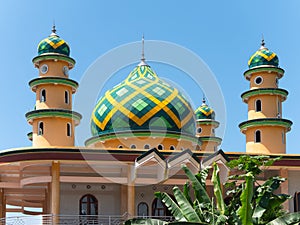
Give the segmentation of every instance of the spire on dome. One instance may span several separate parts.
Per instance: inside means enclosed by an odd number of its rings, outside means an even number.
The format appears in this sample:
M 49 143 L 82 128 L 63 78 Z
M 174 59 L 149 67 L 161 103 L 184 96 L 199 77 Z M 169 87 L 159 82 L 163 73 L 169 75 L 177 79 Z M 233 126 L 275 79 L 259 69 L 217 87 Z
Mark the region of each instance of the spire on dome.
M 56 29 L 55 22 L 53 22 L 52 31 L 53 32 L 49 35 L 52 36 L 58 36 L 56 33 Z
M 206 103 L 206 99 L 204 94 L 202 101 L 202 106 L 204 105 L 208 105 Z
M 143 33 L 142 40 L 142 50 L 141 61 L 138 66 L 148 66 L 148 65 L 145 61 L 144 46 L 144 35 Z
M 260 49 L 268 49 L 265 47 L 265 43 L 263 33 L 262 36 L 261 45 Z

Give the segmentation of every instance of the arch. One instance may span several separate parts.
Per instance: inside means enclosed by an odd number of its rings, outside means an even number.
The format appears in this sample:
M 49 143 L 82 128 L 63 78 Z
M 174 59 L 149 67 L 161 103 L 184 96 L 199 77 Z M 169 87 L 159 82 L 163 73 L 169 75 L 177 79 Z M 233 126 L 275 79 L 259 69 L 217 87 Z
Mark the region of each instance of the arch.
M 87 195 L 82 196 L 79 202 L 79 214 L 82 215 L 98 215 L 98 201 L 96 197 L 90 194 L 85 194 Z
M 71 137 L 72 135 L 72 127 L 71 123 L 67 123 L 67 136 Z
M 44 124 L 41 120 L 38 124 L 38 130 L 37 134 L 42 136 L 44 133 Z
M 161 144 L 158 145 L 158 150 L 164 150 L 164 146 Z
M 46 102 L 46 90 L 44 89 L 43 88 L 40 92 L 40 102 Z
M 161 200 L 162 199 L 155 198 L 152 203 L 152 216 L 158 217 L 165 216 L 170 216 L 171 218 L 172 214 L 171 213 L 164 204 Z M 174 196 L 172 195 L 169 196 L 174 200 Z
M 256 130 L 255 133 L 255 143 L 260 143 L 261 141 L 261 131 L 260 130 Z
M 138 204 L 137 211 L 137 215 L 140 217 L 148 217 L 149 215 L 149 213 L 148 208 L 149 208 L 147 203 L 143 202 L 141 202 Z
M 144 147 L 144 149 L 150 149 L 150 145 L 149 144 L 145 144 Z
M 262 110 L 262 103 L 260 99 L 257 99 L 255 102 L 255 111 L 257 112 L 261 112 Z
M 118 148 L 121 149 L 124 147 L 121 145 L 119 145 Z
M 136 145 L 134 144 L 133 144 L 129 147 L 132 149 L 136 149 Z
M 70 99 L 69 95 L 70 97 L 69 93 L 70 92 L 66 90 L 65 93 L 65 97 L 64 95 L 65 99 L 65 103 L 68 104 L 69 104 L 70 100 L 69 97 Z
M 176 149 L 174 145 L 171 145 L 170 148 L 170 150 L 175 150 Z

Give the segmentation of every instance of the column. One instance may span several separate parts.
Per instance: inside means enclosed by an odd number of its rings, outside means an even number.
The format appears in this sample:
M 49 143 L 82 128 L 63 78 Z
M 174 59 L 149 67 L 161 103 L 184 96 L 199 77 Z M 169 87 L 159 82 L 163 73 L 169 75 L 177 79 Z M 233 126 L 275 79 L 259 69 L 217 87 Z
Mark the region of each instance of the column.
M 134 179 L 132 182 L 131 177 L 132 171 L 134 170 L 134 166 L 132 165 L 128 165 L 128 178 L 127 195 L 127 212 L 132 216 L 136 215 L 135 208 L 135 186 Z
M 287 179 L 286 181 L 281 184 L 280 189 L 280 193 L 287 194 L 289 194 L 288 181 L 288 169 L 281 168 L 279 171 L 279 176 Z M 289 202 L 288 200 L 283 204 L 284 210 L 289 210 Z
M 60 163 L 57 161 L 53 161 L 52 164 L 52 173 L 51 192 L 51 213 L 55 216 L 53 222 L 55 223 L 53 224 L 58 224 L 58 220 L 57 215 L 61 214 L 60 213 Z

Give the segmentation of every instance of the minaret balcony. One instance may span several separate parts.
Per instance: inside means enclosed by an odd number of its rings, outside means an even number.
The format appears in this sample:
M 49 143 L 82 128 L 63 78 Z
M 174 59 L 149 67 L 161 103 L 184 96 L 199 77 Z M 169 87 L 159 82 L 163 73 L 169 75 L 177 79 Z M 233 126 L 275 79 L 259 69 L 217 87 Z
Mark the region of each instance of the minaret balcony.
M 242 93 L 241 97 L 243 101 L 243 102 L 247 103 L 249 99 L 250 98 L 255 96 L 264 95 L 273 95 L 278 96 L 284 101 L 287 99 L 288 91 L 284 89 L 278 88 L 257 88 L 259 89 L 255 89 L 247 91 L 243 93 Z
M 289 130 L 290 131 L 292 124 L 293 124 L 292 121 L 288 120 L 289 119 L 275 118 L 263 118 L 259 119 L 256 119 L 245 121 L 239 124 L 239 127 L 242 133 L 243 133 L 249 128 L 258 127 L 271 126 L 284 127 L 288 133 Z
M 34 79 L 29 82 L 29 85 L 32 90 L 32 91 L 36 91 L 36 90 L 39 85 L 51 84 L 56 85 L 63 85 L 68 86 L 72 88 L 72 93 L 75 93 L 78 87 L 78 82 L 75 81 L 71 79 L 66 78 L 54 77 L 41 77 L 43 78 L 38 78 Z
M 65 118 L 69 119 L 74 120 L 76 126 L 77 125 L 79 124 L 82 117 L 81 114 L 78 113 L 74 111 L 61 109 L 43 109 L 41 110 L 37 110 L 31 111 L 25 114 L 27 120 L 29 124 L 32 124 L 33 120 L 39 118 L 52 118 L 56 117 L 61 118 Z

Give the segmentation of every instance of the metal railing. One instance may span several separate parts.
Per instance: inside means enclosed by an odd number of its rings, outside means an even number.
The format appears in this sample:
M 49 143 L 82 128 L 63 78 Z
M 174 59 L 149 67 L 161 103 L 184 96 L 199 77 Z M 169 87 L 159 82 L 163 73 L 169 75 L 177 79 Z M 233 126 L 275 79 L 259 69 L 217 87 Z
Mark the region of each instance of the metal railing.
M 122 225 L 127 220 L 134 217 L 137 218 L 153 218 L 168 221 L 172 221 L 175 219 L 171 216 L 157 217 L 141 217 L 131 216 L 127 213 L 121 215 L 55 215 L 49 214 L 45 215 L 31 216 L 9 217 L 3 218 L 0 219 L 0 225 L 74 225 L 72 224 L 81 225 Z

